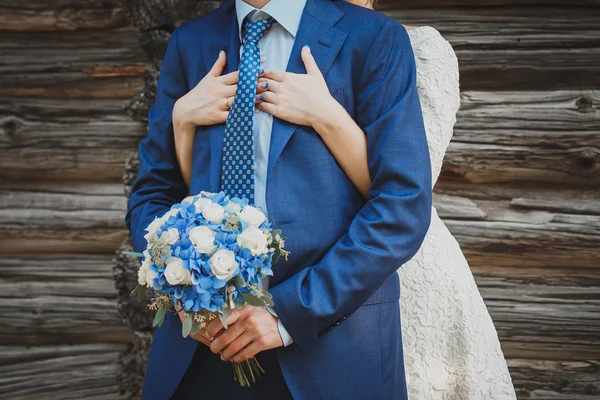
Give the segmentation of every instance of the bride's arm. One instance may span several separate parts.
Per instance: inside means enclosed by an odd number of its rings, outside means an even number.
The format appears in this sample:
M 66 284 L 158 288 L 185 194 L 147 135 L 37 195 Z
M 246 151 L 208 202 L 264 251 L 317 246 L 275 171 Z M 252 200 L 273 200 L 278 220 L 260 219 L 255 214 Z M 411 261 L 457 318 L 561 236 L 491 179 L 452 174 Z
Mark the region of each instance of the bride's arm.
M 317 118 L 312 126 L 321 137 L 328 148 L 346 174 L 362 195 L 366 200 L 370 199 L 369 191 L 371 186 L 371 178 L 369 173 L 367 155 L 367 141 L 364 133 L 340 104 L 332 98 L 333 101 L 324 114 L 328 118 Z
M 257 99 L 258 107 L 276 117 L 298 125 L 311 126 L 319 134 L 330 151 L 346 174 L 366 200 L 370 199 L 369 191 L 371 186 L 371 178 L 369 174 L 367 154 L 367 142 L 365 134 L 346 111 L 331 95 L 324 79 L 307 46 L 302 50 L 302 57 L 307 71 L 306 75 L 267 70 L 259 81 Z
M 173 126 L 175 141 L 176 156 L 181 172 L 182 176 L 189 190 L 190 187 L 192 172 L 192 162 L 193 146 L 195 134 L 195 127 L 177 122 L 174 120 Z

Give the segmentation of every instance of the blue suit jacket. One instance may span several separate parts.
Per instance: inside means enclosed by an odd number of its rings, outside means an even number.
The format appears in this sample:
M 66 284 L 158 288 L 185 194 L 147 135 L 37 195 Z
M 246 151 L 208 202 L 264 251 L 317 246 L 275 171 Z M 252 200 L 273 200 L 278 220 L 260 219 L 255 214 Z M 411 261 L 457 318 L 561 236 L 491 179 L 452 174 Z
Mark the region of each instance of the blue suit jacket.
M 318 135 L 309 127 L 297 126 L 275 118 L 268 164 L 267 207 L 273 226 L 284 229 L 291 257 L 275 266 L 270 291 L 274 297 L 276 311 L 296 343 L 276 351 L 291 394 L 297 399 L 404 398 L 405 392 L 398 305 L 399 285 L 396 270 L 417 252 L 429 227 L 431 204 L 431 179 L 430 162 L 417 91 L 414 58 L 407 33 L 400 24 L 379 13 L 341 1 L 308 0 L 288 66 L 290 72 L 305 73 L 300 54 L 302 46 L 309 45 L 333 95 L 367 134 L 369 169 L 372 180 L 371 201 L 365 202 Z M 229 0 L 217 10 L 176 29 L 171 38 L 160 75 L 156 100 L 149 114 L 149 135 L 139 144 L 140 170 L 128 206 L 127 221 L 136 251 L 145 249 L 144 230 L 152 219 L 189 194 L 176 162 L 171 116 L 174 103 L 202 79 L 214 63 L 220 50 L 227 50 L 228 72 L 238 69 L 240 44 L 234 2 Z M 155 333 L 144 389 L 144 399 L 167 399 L 174 391 L 187 368 L 198 342 L 182 338 L 179 319 L 169 317 Z M 220 169 L 224 129 L 222 125 L 198 128 L 194 144 L 193 176 L 190 193 L 219 190 Z

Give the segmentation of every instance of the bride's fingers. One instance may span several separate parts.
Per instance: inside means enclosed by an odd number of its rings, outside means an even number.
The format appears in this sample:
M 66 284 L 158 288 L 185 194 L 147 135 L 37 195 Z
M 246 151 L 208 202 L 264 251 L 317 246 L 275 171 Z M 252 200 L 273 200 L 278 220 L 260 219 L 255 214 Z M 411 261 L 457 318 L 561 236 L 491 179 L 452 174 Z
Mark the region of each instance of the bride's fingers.
M 229 97 L 234 96 L 235 96 L 237 89 L 237 85 L 231 85 L 229 86 L 225 86 L 223 90 L 223 96 Z
M 268 79 L 260 79 L 258 82 L 258 86 L 256 86 L 262 90 L 260 91 L 264 91 L 268 90 L 272 92 L 277 93 L 281 88 L 283 84 L 280 82 Z
M 228 74 L 224 75 L 219 78 L 225 85 L 234 85 L 238 83 L 239 77 L 239 71 L 235 71 Z
M 232 107 L 235 97 L 233 96 L 232 96 L 225 98 L 225 99 L 222 104 L 223 104 L 223 106 L 222 108 L 227 111 Z
M 265 78 L 279 82 L 283 81 L 287 72 L 282 71 L 270 70 L 266 70 L 264 74 L 263 73 L 262 78 Z
M 271 103 L 265 102 L 259 102 L 257 106 L 260 110 L 268 113 L 276 117 L 278 117 L 278 110 L 277 106 Z
M 262 93 L 256 97 L 257 103 L 262 102 L 267 102 L 276 105 L 279 103 L 277 96 L 275 93 L 269 91 L 265 91 L 267 92 Z

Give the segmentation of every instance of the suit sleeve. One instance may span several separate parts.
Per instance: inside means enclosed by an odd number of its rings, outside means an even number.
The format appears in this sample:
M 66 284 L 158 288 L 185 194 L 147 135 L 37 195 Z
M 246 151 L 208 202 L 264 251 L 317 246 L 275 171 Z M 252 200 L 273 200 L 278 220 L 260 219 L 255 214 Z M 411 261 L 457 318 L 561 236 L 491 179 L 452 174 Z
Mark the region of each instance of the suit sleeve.
M 307 267 L 270 289 L 274 299 L 276 311 L 288 332 L 300 348 L 310 348 L 327 329 L 355 311 L 378 290 L 389 277 L 419 250 L 429 226 L 431 213 L 431 168 L 421 109 L 417 91 L 415 62 L 409 38 L 404 28 L 394 21 L 388 20 L 382 27 L 368 54 L 357 93 L 357 122 L 367 135 L 367 147 L 370 173 L 372 178 L 371 199 L 357 214 L 346 233 L 317 264 Z
M 154 218 L 163 214 L 174 204 L 179 202 L 187 195 L 187 189 L 179 168 L 176 157 L 172 121 L 172 113 L 175 102 L 188 91 L 185 75 L 180 58 L 178 45 L 177 30 L 175 30 L 169 42 L 159 77 L 155 102 L 150 110 L 148 118 L 148 134 L 140 143 L 138 148 L 139 158 L 139 172 L 130 197 L 126 217 L 126 222 L 132 237 L 134 249 L 139 252 L 146 248 L 145 229 Z

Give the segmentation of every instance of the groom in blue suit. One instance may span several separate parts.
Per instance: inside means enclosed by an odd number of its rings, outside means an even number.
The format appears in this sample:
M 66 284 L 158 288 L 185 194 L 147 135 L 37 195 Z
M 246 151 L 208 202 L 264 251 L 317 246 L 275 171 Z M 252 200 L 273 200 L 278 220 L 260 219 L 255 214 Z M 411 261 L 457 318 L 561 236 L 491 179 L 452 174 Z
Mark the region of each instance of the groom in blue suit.
M 274 311 L 252 310 L 282 335 L 257 355 L 267 373 L 252 388 L 242 388 L 233 382 L 231 366 L 194 338 L 182 338 L 180 320 L 172 314 L 155 333 L 143 391 L 143 399 L 287 399 L 406 399 L 399 310 L 399 282 L 396 270 L 417 252 L 429 227 L 431 208 L 431 176 L 429 155 L 417 91 L 415 64 L 408 35 L 401 25 L 379 13 L 343 1 L 327 0 L 263 0 L 264 11 L 289 34 L 273 40 L 288 40 L 291 49 L 287 72 L 306 73 L 300 54 L 302 47 L 308 44 L 332 94 L 367 135 L 369 169 L 372 180 L 371 200 L 365 202 L 313 129 L 274 118 L 254 116 L 254 139 L 270 134 L 266 148 L 256 150 L 256 204 L 265 209 L 274 227 L 284 229 L 291 258 L 276 265 L 269 285 L 275 304 Z M 205 77 L 222 49 L 227 53 L 227 73 L 237 70 L 240 60 L 241 9 L 257 2 L 228 0 L 219 9 L 176 29 L 171 38 L 159 78 L 156 100 L 149 115 L 149 135 L 139 144 L 140 170 L 128 205 L 127 222 L 136 252 L 145 250 L 144 230 L 152 220 L 189 195 L 175 156 L 172 120 L 173 104 Z M 220 191 L 225 124 L 197 128 L 194 145 L 193 173 L 189 194 Z M 244 317 L 233 324 L 244 324 Z

